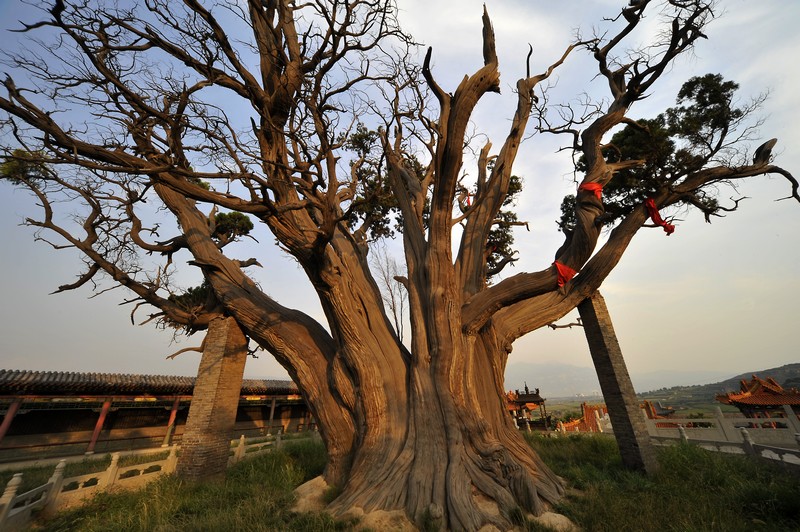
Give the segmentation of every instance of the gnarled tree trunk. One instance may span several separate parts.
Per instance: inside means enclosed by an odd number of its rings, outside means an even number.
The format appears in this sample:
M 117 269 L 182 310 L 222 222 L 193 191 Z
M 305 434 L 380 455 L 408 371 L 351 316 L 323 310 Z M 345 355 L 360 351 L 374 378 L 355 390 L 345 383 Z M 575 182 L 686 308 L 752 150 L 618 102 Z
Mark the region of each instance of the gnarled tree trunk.
M 385 389 L 395 390 L 390 400 L 399 406 L 396 413 L 360 420 L 361 432 L 382 434 L 380 438 L 360 438 L 350 452 L 352 467 L 345 477 L 325 476 L 329 482 L 337 485 L 341 494 L 328 508 L 335 513 L 348 513 L 356 506 L 367 512 L 378 510 L 402 510 L 417 522 L 433 519 L 444 529 L 475 530 L 488 523 L 504 528 L 519 515 L 527 513 L 540 514 L 548 503 L 556 503 L 565 492 L 562 483 L 539 459 L 514 426 L 503 401 L 503 375 L 504 357 L 499 355 L 488 328 L 458 355 L 459 362 L 439 364 L 423 360 L 409 363 L 407 373 L 386 372 L 382 374 Z M 366 411 L 382 402 L 384 398 L 370 387 L 359 394 L 360 410 Z M 327 437 L 335 441 L 341 429 L 326 427 Z

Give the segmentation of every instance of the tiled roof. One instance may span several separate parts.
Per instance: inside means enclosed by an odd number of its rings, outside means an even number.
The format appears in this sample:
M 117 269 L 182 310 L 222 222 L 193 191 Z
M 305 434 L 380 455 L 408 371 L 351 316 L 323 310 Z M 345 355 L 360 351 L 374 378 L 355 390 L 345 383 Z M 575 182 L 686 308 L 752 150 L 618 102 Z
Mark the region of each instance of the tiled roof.
M 725 404 L 737 405 L 760 406 L 778 406 L 785 405 L 800 406 L 800 392 L 795 389 L 785 389 L 772 378 L 762 379 L 754 375 L 750 381 L 742 380 L 740 392 L 730 392 L 726 394 L 717 395 L 717 400 Z
M 28 394 L 32 395 L 123 394 L 184 395 L 191 394 L 196 378 L 183 376 L 98 373 L 58 372 L 44 371 L 0 370 L 0 395 L 17 395 Z M 242 394 L 299 394 L 297 387 L 292 381 L 280 380 L 244 379 L 242 387 Z
M 729 404 L 738 405 L 736 404 L 762 406 L 778 406 L 785 405 L 800 406 L 800 394 L 785 393 L 783 395 L 761 394 L 746 395 L 748 394 L 734 395 L 732 394 L 727 397 Z

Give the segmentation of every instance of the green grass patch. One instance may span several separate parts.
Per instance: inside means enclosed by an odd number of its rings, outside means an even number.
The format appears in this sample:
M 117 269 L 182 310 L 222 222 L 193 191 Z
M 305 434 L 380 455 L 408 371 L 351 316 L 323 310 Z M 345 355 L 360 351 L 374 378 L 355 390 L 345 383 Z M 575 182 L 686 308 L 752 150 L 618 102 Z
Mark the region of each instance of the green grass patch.
M 170 450 L 165 450 L 160 452 L 147 454 L 140 454 L 121 456 L 118 463 L 118 467 L 122 468 L 132 466 L 158 461 L 165 460 L 169 455 Z
M 40 529 L 50 531 L 169 531 L 178 530 L 217 531 L 331 531 L 352 529 L 353 523 L 337 521 L 324 514 L 295 514 L 289 511 L 293 500 L 293 489 L 302 482 L 319 474 L 327 459 L 323 445 L 319 442 L 308 440 L 285 445 L 284 449 L 243 461 L 230 468 L 224 481 L 205 483 L 189 483 L 170 475 L 159 478 L 140 490 L 110 494 L 100 494 L 83 507 L 61 513 L 52 519 L 36 523 Z
M 54 465 L 31 467 L 19 470 L 10 470 L 0 472 L 0 490 L 4 489 L 7 484 L 15 473 L 23 473 L 22 484 L 16 493 L 20 494 L 45 484 L 52 476 L 57 465 Z M 79 476 L 92 473 L 98 473 L 106 470 L 109 466 L 111 462 L 111 455 L 103 455 L 98 457 L 88 458 L 77 462 L 67 463 L 65 469 L 64 474 L 64 478 Z
M 660 472 L 652 477 L 624 470 L 613 436 L 574 434 L 555 438 L 527 435 L 528 440 L 548 465 L 568 482 L 568 494 L 554 510 L 566 515 L 584 531 L 681 531 L 716 532 L 800 530 L 800 475 L 783 469 L 779 465 L 750 457 L 711 452 L 687 444 L 658 449 Z M 243 461 L 229 469 L 225 481 L 198 484 L 182 481 L 173 476 L 161 477 L 140 491 L 99 495 L 84 507 L 65 512 L 48 521 L 37 523 L 41 529 L 51 531 L 170 531 L 174 530 L 287 531 L 328 531 L 353 529 L 355 523 L 334 520 L 325 514 L 295 514 L 289 511 L 297 485 L 320 474 L 327 459 L 323 445 L 315 439 L 304 439 L 288 443 L 280 450 Z M 526 522 L 523 528 L 528 531 L 546 531 L 542 525 Z M 339 493 L 332 487 L 326 495 L 329 501 Z M 431 530 L 437 526 L 431 517 L 424 525 Z M 519 512 L 517 522 L 524 523 L 524 514 Z
M 600 531 L 723 531 L 728 532 L 762 530 L 800 530 L 800 476 L 784 470 L 777 464 L 744 456 L 712 452 L 687 444 L 657 449 L 660 471 L 651 477 L 623 469 L 614 437 L 598 435 L 573 435 L 559 438 L 529 437 L 530 443 L 555 472 L 567 480 L 571 489 L 568 497 L 556 508 L 585 530 Z

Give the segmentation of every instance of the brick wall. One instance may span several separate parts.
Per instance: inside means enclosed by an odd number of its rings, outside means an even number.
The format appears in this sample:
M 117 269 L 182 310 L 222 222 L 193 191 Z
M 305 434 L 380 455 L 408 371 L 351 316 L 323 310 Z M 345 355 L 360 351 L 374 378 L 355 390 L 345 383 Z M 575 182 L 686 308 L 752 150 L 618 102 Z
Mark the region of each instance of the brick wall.
M 182 448 L 177 467 L 178 476 L 192 480 L 205 479 L 224 475 L 228 458 L 231 431 L 235 422 L 247 352 L 247 340 L 233 318 L 220 318 L 210 321 L 191 404 L 181 444 Z

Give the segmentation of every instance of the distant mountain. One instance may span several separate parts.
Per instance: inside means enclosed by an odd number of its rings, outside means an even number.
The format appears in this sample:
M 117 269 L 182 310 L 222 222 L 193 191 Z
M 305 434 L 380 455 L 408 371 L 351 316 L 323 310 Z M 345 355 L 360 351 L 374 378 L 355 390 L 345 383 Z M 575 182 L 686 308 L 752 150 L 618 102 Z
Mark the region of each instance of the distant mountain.
M 701 385 L 710 382 L 714 382 L 727 377 L 729 372 L 716 370 L 712 371 L 687 371 L 665 370 L 663 371 L 631 374 L 631 379 L 637 392 L 649 391 L 668 386 L 688 386 Z
M 690 387 L 694 396 L 707 395 L 712 398 L 717 394 L 736 391 L 740 390 L 742 380 L 750 380 L 754 374 L 763 379 L 771 377 L 776 380 L 779 384 L 785 388 L 800 387 L 800 363 L 795 363 L 778 367 L 748 372 L 714 383 Z M 680 386 L 673 386 L 670 390 L 680 389 Z
M 542 397 L 567 397 L 577 395 L 600 396 L 600 388 L 594 368 L 574 366 L 565 364 L 547 363 L 512 362 L 507 365 L 505 376 L 505 390 L 523 389 L 526 383 L 531 390 L 539 388 Z
M 722 371 L 665 371 L 631 374 L 631 379 L 637 392 L 644 395 L 651 391 L 668 389 L 672 390 L 691 389 L 693 396 L 707 396 L 711 401 L 716 394 L 738 390 L 742 379 L 750 379 L 754 373 L 762 378 L 772 377 L 784 387 L 800 387 L 800 363 L 749 372 L 732 377 L 725 378 L 729 373 Z M 543 363 L 513 362 L 508 364 L 505 376 L 505 386 L 507 390 L 522 389 L 526 382 L 530 389 L 539 388 L 542 397 L 567 397 L 579 395 L 592 396 L 600 396 L 600 388 L 594 368 L 552 363 Z

